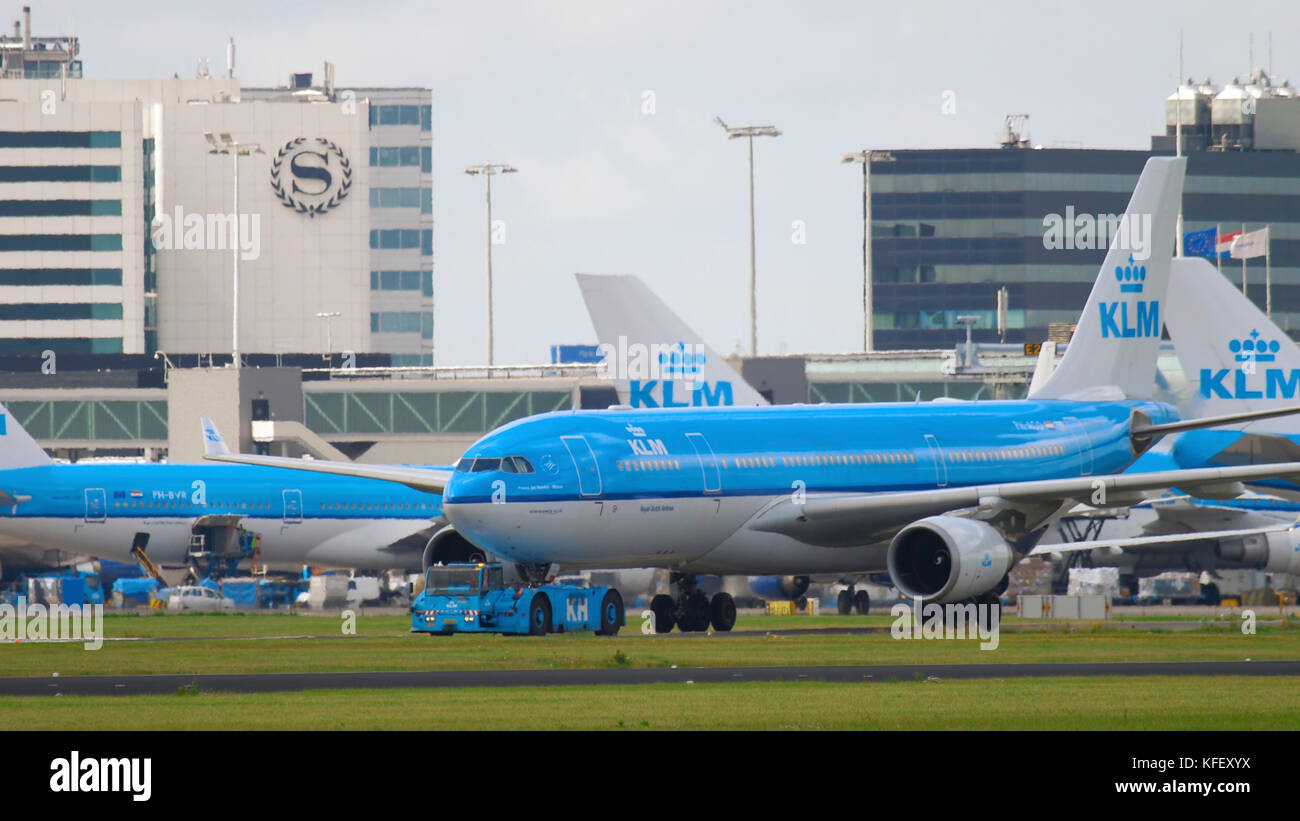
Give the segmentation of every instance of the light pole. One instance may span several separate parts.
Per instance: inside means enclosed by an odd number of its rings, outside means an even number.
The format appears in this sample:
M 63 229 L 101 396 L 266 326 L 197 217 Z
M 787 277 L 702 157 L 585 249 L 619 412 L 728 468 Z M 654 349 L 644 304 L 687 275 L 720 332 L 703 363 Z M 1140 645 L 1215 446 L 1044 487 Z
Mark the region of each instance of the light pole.
M 870 184 L 871 162 L 891 162 L 895 159 L 889 151 L 862 150 L 844 155 L 841 163 L 861 163 L 863 170 L 863 301 L 864 323 L 864 352 L 874 352 L 874 315 L 871 250 L 872 234 L 872 222 Z
M 750 264 L 750 286 L 749 291 L 750 313 L 750 356 L 757 356 L 756 295 L 756 253 L 755 230 L 754 181 L 754 167 L 753 138 L 765 136 L 776 137 L 782 134 L 775 126 L 750 126 L 730 127 L 719 117 L 715 117 L 715 121 L 726 131 L 729 139 L 746 138 L 748 143 L 749 179 Z
M 239 168 L 238 161 L 241 156 L 264 153 L 259 144 L 238 142 L 227 132 L 222 132 L 218 138 L 211 132 L 204 132 L 204 136 L 209 145 L 209 154 L 228 154 L 232 156 L 233 178 L 233 236 L 232 240 L 233 254 L 232 333 L 232 364 L 237 369 L 241 367 L 239 351 L 239 316 L 240 246 L 239 180 Z
M 517 169 L 507 164 L 485 163 L 466 168 L 465 173 L 469 175 L 484 175 L 486 183 L 487 222 L 487 366 L 494 366 L 494 331 L 493 308 L 492 249 L 491 177 L 497 174 L 517 173 Z
M 326 352 L 326 357 L 332 364 L 332 320 L 341 316 L 341 312 L 335 311 L 329 312 L 317 312 L 316 317 L 326 320 L 327 337 Z

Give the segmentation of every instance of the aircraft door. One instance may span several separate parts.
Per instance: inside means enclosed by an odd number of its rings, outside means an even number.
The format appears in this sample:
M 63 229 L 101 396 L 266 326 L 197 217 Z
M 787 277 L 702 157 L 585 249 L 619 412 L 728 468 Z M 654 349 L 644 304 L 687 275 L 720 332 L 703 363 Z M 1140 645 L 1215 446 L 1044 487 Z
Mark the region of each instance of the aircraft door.
M 579 490 L 581 496 L 599 496 L 602 491 L 602 482 L 597 461 L 592 448 L 584 436 L 576 435 L 560 437 L 572 459 L 579 478 Z
M 934 464 L 936 487 L 947 487 L 948 481 L 946 463 L 942 450 L 935 436 L 930 434 L 926 434 L 925 439 L 928 446 Z
M 300 489 L 285 489 L 283 492 L 283 520 L 285 524 L 300 523 L 302 520 L 302 498 Z
M 88 488 L 84 490 L 85 498 L 85 523 L 103 523 L 106 519 L 106 491 L 101 488 Z
M 707 493 L 720 493 L 720 475 L 717 458 L 706 438 L 701 433 L 687 433 L 686 437 L 699 457 L 703 478 L 703 490 Z

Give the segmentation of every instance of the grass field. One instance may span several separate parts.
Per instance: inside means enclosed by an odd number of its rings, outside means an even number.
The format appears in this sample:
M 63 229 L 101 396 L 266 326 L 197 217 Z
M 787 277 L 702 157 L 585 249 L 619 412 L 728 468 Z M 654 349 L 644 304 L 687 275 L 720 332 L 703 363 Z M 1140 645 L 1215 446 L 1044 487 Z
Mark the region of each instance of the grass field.
M 289 614 L 197 615 L 112 615 L 105 618 L 106 639 L 133 637 L 176 640 L 106 641 L 100 650 L 87 651 L 77 643 L 0 643 L 0 676 L 177 673 L 230 673 L 398 670 L 507 669 L 827 664 L 975 663 L 1101 661 L 1276 660 L 1300 658 L 1300 628 L 1262 624 L 1256 635 L 1244 636 L 1235 621 L 1209 622 L 1193 629 L 1168 629 L 1155 622 L 1140 627 L 1081 624 L 1018 632 L 1013 621 L 1006 622 L 997 651 L 981 651 L 977 641 L 896 641 L 886 631 L 867 634 L 838 633 L 787 635 L 781 631 L 814 627 L 889 627 L 890 617 L 789 617 L 743 616 L 733 634 L 644 636 L 635 622 L 616 639 L 585 634 L 553 635 L 542 638 L 489 635 L 430 636 L 409 633 L 407 616 L 362 616 L 356 619 L 356 635 L 343 636 L 339 617 Z
M 1300 690 L 1289 677 L 1149 677 L 920 681 L 838 684 L 820 682 L 466 689 L 316 691 L 246 695 L 207 693 L 161 696 L 28 698 L 0 697 L 0 729 L 621 729 L 1003 729 L 1228 730 L 1300 728 Z

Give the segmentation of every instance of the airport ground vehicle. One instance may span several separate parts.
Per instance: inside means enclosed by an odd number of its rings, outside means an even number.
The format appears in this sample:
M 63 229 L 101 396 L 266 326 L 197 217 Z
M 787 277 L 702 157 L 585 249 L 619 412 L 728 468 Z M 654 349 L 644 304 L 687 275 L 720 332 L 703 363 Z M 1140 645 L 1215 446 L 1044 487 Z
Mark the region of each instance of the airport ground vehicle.
M 170 611 L 232 612 L 236 609 L 235 602 L 230 598 L 222 596 L 217 590 L 200 586 L 179 586 L 171 589 L 168 596 L 166 609 Z
M 624 603 L 617 589 L 600 586 L 584 587 L 562 584 L 547 584 L 534 587 L 505 585 L 503 564 L 465 563 L 429 567 L 426 573 L 425 587 L 412 604 L 412 631 L 446 635 L 458 632 L 486 632 L 541 635 L 546 633 L 591 630 L 601 635 L 616 635 L 625 622 Z

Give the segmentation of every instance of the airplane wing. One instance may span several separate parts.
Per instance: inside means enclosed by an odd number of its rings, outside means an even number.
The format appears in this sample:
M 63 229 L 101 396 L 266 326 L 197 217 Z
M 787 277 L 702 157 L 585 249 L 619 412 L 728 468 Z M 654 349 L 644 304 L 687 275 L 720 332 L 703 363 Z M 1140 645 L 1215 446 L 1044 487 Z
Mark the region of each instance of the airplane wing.
M 290 469 L 388 481 L 404 485 L 413 489 L 438 494 L 442 493 L 453 471 L 449 469 L 425 468 L 384 465 L 370 465 L 347 462 L 231 453 L 211 419 L 203 418 L 202 423 L 204 437 L 205 459 L 211 461 Z
M 855 544 L 891 537 L 894 530 L 920 518 L 974 508 L 992 512 L 1019 512 L 1026 519 L 1042 520 L 1068 502 L 1102 506 L 1130 503 L 1149 493 L 1176 487 L 1186 491 L 1223 495 L 1243 482 L 1265 478 L 1300 476 L 1300 462 L 1277 464 L 1177 470 L 1144 473 L 1089 476 L 926 490 L 839 495 L 809 496 L 801 504 L 789 496 L 757 515 L 748 526 L 757 530 L 782 533 L 809 543 L 829 546 Z
M 1076 542 L 1046 544 L 1035 547 L 1029 554 L 1039 556 L 1074 552 L 1097 549 L 1117 549 L 1123 551 L 1140 551 L 1144 549 L 1207 541 L 1265 536 L 1270 533 L 1285 533 L 1292 530 L 1292 524 L 1280 524 L 1273 527 L 1215 531 L 1187 532 L 1108 539 L 1084 540 Z

